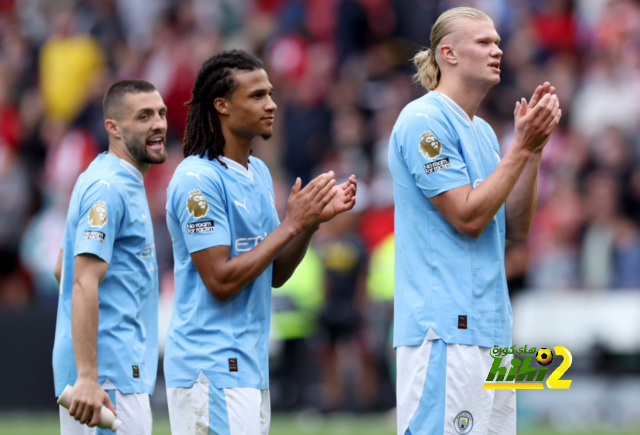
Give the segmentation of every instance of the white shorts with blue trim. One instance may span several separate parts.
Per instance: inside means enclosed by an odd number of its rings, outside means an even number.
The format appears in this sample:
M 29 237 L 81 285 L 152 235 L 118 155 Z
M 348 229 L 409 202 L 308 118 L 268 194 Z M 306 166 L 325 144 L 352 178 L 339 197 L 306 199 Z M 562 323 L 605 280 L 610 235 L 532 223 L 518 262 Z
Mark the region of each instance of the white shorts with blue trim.
M 122 394 L 118 389 L 110 389 L 107 386 L 103 385 L 111 400 L 116 410 L 118 419 L 123 422 L 117 432 L 118 435 L 152 435 L 152 415 L 150 407 L 149 394 Z M 59 410 L 61 430 L 61 435 L 113 435 L 110 429 L 90 428 L 85 424 L 81 424 L 69 415 L 69 411 L 60 405 Z
M 506 435 L 516 434 L 516 389 L 494 390 L 482 389 L 493 361 L 489 348 L 456 344 L 448 344 L 431 332 L 420 346 L 401 346 L 397 348 L 397 435 L 462 435 L 466 434 L 481 435 L 495 434 Z
M 167 388 L 167 396 L 171 429 L 172 435 L 268 435 L 269 431 L 271 414 L 269 390 L 262 390 L 251 388 L 241 388 L 221 389 L 208 382 L 195 382 L 191 388 Z

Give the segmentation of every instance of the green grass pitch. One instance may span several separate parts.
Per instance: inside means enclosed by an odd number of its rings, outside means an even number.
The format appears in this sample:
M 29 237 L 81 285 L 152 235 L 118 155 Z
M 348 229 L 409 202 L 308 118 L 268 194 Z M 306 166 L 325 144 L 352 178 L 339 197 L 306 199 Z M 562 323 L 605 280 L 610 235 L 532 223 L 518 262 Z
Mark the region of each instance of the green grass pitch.
M 381 415 L 373 416 L 336 415 L 328 417 L 323 417 L 313 414 L 300 414 L 296 415 L 275 415 L 272 420 L 270 435 L 395 435 L 394 420 Z M 0 435 L 56 435 L 60 434 L 57 414 L 12 413 L 10 414 L 0 414 Z M 558 432 L 546 427 L 537 427 L 518 431 L 518 435 L 531 435 L 544 433 L 546 435 L 607 435 L 611 434 L 622 435 L 637 435 L 640 431 L 640 427 L 620 432 L 610 432 L 602 428 L 595 428 L 591 431 L 566 431 Z M 170 435 L 169 421 L 166 415 L 154 418 L 153 435 Z

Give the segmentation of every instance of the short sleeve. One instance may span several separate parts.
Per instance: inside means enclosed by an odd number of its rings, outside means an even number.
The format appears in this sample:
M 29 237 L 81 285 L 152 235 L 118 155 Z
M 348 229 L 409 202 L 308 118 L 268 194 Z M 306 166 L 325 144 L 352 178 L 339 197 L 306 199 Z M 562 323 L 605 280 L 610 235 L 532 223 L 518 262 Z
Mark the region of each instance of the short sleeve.
M 92 254 L 100 258 L 107 263 L 111 262 L 114 243 L 119 232 L 126 202 L 118 181 L 108 180 L 100 180 L 88 186 L 79 199 L 79 216 L 75 239 L 74 256 L 82 254 Z
M 426 197 L 430 198 L 446 191 L 470 184 L 470 180 L 466 164 L 460 153 L 457 138 L 453 131 L 452 126 L 438 113 L 434 111 L 430 113 L 417 113 L 413 116 L 406 114 L 406 120 L 397 129 L 394 133 L 397 148 L 418 186 Z
M 203 171 L 196 176 L 191 176 L 189 171 L 185 176 L 179 180 L 174 189 L 172 199 L 173 212 L 180 225 L 188 252 L 192 253 L 216 246 L 230 246 L 229 216 L 225 204 L 224 190 L 221 182 L 215 173 L 206 175 Z

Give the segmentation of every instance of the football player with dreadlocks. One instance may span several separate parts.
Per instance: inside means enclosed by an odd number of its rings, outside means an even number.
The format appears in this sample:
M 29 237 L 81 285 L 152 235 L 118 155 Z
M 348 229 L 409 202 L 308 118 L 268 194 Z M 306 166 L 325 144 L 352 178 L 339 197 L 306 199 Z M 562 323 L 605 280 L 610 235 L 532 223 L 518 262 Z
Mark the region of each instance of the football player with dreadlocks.
M 292 274 L 303 257 L 312 236 L 320 224 L 354 207 L 356 186 L 355 176 L 337 187 L 333 172 L 320 175 L 303 188 L 298 177 L 290 193 L 285 219 L 280 223 L 275 206 L 273 184 L 268 167 L 259 159 L 250 155 L 253 139 L 257 136 L 267 139 L 271 137 L 276 105 L 272 99 L 273 88 L 260 60 L 245 51 L 234 50 L 213 56 L 204 63 L 194 85 L 183 146 L 185 160 L 178 166 L 168 188 L 167 223 L 172 237 L 175 263 L 175 291 L 173 311 L 165 352 L 165 372 L 172 433 L 268 434 L 270 419 L 268 349 L 271 303 L 271 288 L 283 285 Z

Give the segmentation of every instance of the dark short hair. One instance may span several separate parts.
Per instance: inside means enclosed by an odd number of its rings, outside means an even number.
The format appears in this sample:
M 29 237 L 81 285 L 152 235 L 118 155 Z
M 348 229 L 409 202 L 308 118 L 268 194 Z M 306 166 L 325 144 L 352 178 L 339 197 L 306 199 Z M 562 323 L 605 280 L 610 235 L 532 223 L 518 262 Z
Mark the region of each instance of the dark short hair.
M 239 85 L 235 75 L 238 71 L 248 72 L 264 68 L 263 63 L 254 55 L 242 50 L 232 50 L 219 53 L 205 61 L 198 74 L 193 88 L 191 100 L 185 104 L 190 106 L 183 144 L 183 153 L 185 157 L 192 155 L 198 155 L 203 158 L 206 152 L 210 160 L 216 159 L 226 166 L 219 158 L 224 155 L 224 148 L 225 142 L 220 122 L 213 101 L 217 98 L 223 97 L 230 99 Z
M 154 85 L 147 81 L 139 79 L 130 79 L 117 82 L 110 87 L 106 93 L 103 100 L 103 113 L 105 119 L 112 119 L 116 117 L 115 113 L 119 107 L 124 96 L 128 94 L 145 93 L 153 92 L 157 90 Z

